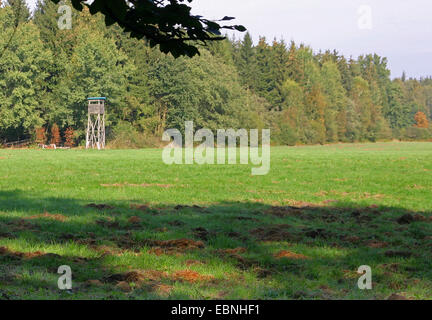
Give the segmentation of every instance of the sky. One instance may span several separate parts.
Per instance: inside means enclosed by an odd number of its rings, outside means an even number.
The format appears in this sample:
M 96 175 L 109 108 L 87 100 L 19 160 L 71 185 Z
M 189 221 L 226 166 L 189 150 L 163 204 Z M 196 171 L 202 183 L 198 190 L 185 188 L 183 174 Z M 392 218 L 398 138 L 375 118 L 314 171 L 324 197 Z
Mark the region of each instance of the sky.
M 191 4 L 193 13 L 212 19 L 218 19 L 228 16 L 236 17 L 235 24 L 243 24 L 251 34 L 256 43 L 261 35 L 271 42 L 274 38 L 308 44 L 316 51 L 330 49 L 335 49 L 346 56 L 356 57 L 362 54 L 375 53 L 388 58 L 392 77 L 400 77 L 404 70 L 408 77 L 423 77 L 432 75 L 432 2 L 428 0 L 194 0 Z M 27 0 L 30 6 L 34 7 L 35 0 Z M 243 37 L 243 33 L 236 33 L 236 37 Z

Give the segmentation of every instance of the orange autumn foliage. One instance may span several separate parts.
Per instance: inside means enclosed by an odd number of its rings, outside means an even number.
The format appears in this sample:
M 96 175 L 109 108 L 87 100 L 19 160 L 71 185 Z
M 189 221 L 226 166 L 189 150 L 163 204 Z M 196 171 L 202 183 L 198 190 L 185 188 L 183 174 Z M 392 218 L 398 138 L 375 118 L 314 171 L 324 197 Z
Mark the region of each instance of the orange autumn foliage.
M 420 112 L 417 112 L 414 118 L 415 118 L 416 124 L 415 126 L 419 128 L 428 128 L 429 126 L 428 120 L 426 115 L 422 112 L 418 111 Z
M 46 134 L 45 128 L 43 127 L 39 127 L 41 128 L 36 128 L 36 143 L 39 144 L 45 144 L 47 139 Z
M 68 147 L 73 147 L 74 145 L 74 132 L 73 128 L 70 127 L 66 129 L 65 134 L 65 146 Z
M 58 128 L 57 124 L 54 123 L 51 129 L 51 139 L 50 143 L 52 144 L 59 145 L 61 141 L 60 132 L 59 128 Z

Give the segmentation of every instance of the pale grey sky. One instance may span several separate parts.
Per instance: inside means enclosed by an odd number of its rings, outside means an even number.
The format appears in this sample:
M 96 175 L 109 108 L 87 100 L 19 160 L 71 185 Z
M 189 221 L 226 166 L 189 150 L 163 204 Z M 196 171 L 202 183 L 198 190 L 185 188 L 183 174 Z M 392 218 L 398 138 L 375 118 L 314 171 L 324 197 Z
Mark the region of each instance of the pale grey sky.
M 191 5 L 194 13 L 199 14 L 211 19 L 221 18 L 226 15 L 236 17 L 235 23 L 242 24 L 247 28 L 256 42 L 260 35 L 265 37 L 270 41 L 275 37 L 284 39 L 288 42 L 292 40 L 310 45 L 315 51 L 329 49 L 335 49 L 347 56 L 356 56 L 366 53 L 375 53 L 388 58 L 393 77 L 400 76 L 404 69 L 408 76 L 416 77 L 432 75 L 432 2 L 428 0 L 194 0 Z M 363 6 L 369 6 L 372 20 L 370 25 L 368 10 L 359 12 Z M 26 0 L 32 5 L 37 0 Z M 364 25 L 371 28 L 359 28 Z

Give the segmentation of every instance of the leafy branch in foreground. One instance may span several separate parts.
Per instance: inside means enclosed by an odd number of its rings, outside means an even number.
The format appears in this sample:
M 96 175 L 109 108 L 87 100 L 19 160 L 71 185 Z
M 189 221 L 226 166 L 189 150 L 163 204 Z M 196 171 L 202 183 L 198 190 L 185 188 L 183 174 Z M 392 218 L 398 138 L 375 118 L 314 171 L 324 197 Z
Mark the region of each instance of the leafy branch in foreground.
M 201 16 L 191 14 L 191 7 L 185 4 L 184 2 L 192 3 L 192 0 L 114 0 L 107 1 L 103 0 L 94 0 L 91 4 L 85 3 L 81 0 L 72 0 L 73 7 L 81 12 L 86 5 L 88 7 L 91 14 L 102 13 L 105 17 L 105 24 L 109 26 L 116 23 L 126 32 L 130 32 L 131 37 L 139 39 L 147 39 L 151 47 L 159 45 L 162 52 L 167 53 L 171 53 L 175 58 L 183 55 L 192 57 L 200 53 L 199 52 L 195 42 L 200 42 L 205 45 L 207 41 L 216 41 L 226 39 L 221 34 L 221 30 L 225 29 L 241 31 L 246 31 L 245 27 L 240 25 L 221 25 L 220 22 L 233 20 L 235 18 L 226 16 L 218 21 L 213 21 L 206 19 Z M 60 0 L 50 0 L 57 4 Z

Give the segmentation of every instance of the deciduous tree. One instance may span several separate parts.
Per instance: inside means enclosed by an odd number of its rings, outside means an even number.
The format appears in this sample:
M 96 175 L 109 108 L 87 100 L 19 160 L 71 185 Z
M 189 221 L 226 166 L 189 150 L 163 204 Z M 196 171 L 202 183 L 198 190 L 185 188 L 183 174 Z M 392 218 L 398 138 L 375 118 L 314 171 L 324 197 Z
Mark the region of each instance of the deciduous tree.
M 427 117 L 423 112 L 420 111 L 416 113 L 414 118 L 416 123 L 416 127 L 421 128 L 427 128 L 429 127 L 429 123 Z

